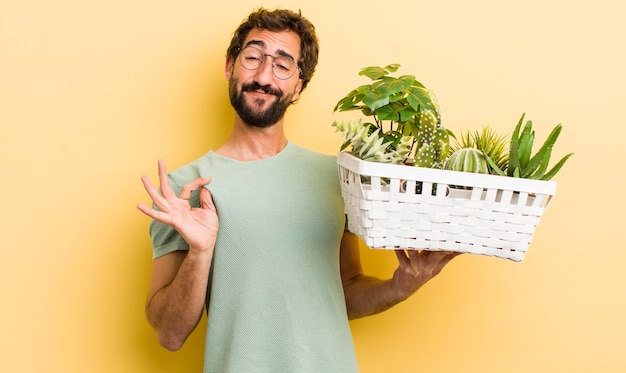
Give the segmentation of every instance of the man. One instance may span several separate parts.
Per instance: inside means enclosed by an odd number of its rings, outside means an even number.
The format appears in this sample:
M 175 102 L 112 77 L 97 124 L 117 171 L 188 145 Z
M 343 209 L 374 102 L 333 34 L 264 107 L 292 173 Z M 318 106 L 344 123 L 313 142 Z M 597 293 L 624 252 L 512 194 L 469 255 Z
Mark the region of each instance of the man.
M 232 133 L 224 145 L 168 175 L 163 161 L 159 161 L 160 194 L 146 177 L 141 178 L 156 209 L 140 204 L 137 208 L 154 219 L 151 226 L 154 254 L 152 277 L 146 308 L 148 318 L 163 346 L 171 350 L 178 350 L 198 323 L 206 306 L 208 318 L 205 353 L 205 372 L 358 372 L 348 320 L 380 312 L 404 300 L 440 271 L 457 254 L 442 252 L 395 251 L 400 264 L 390 280 L 381 280 L 365 276 L 361 269 L 357 238 L 346 230 L 335 157 L 315 153 L 288 142 L 283 129 L 284 114 L 288 106 L 296 101 L 314 73 L 318 54 L 318 43 L 313 26 L 298 13 L 285 10 L 270 11 L 261 9 L 251 14 L 235 32 L 227 52 L 225 71 L 231 103 L 236 112 Z

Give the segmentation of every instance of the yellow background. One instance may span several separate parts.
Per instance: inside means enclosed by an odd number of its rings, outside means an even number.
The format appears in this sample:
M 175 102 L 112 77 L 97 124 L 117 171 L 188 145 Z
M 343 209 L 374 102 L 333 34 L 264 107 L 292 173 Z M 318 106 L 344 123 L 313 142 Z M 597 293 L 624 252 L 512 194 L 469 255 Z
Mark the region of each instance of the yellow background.
M 138 177 L 143 174 L 156 177 L 156 159 L 166 159 L 170 168 L 181 166 L 220 144 L 229 133 L 232 120 L 223 73 L 224 55 L 231 33 L 246 14 L 258 5 L 298 7 L 317 27 L 322 47 L 318 72 L 300 100 L 288 113 L 287 130 L 293 142 L 333 155 L 342 141 L 330 126 L 336 101 L 365 79 L 356 74 L 362 66 L 398 63 L 438 94 L 445 125 L 453 130 L 476 129 L 488 123 L 507 135 L 524 111 L 542 139 L 559 121 L 565 125 L 553 157 L 576 152 L 557 177 L 558 194 L 542 220 L 525 260 L 520 263 L 485 257 L 462 255 L 410 300 L 383 314 L 351 322 L 362 372 L 626 372 L 624 349 L 626 342 L 626 292 L 624 228 L 624 177 L 626 29 L 623 22 L 626 5 L 617 0 L 448 1 L 247 1 L 217 2 L 205 0 L 159 1 L 4 0 L 0 5 L 0 131 L 2 234 L 0 332 L 0 372 L 198 372 L 202 366 L 203 323 L 180 352 L 170 353 L 158 346 L 143 311 L 151 260 L 147 218 L 134 208 L 137 202 L 149 202 Z M 392 252 L 362 249 L 366 272 L 387 278 L 396 265 Z

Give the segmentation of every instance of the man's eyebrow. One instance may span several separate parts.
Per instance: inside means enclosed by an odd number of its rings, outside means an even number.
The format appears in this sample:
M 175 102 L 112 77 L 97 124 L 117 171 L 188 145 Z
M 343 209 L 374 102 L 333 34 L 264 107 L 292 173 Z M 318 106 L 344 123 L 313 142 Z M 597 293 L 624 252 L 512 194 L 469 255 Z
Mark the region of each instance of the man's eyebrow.
M 257 46 L 264 48 L 266 47 L 266 43 L 262 40 L 249 40 L 244 46 L 244 48 L 252 45 Z M 295 59 L 291 54 L 286 51 L 282 49 L 280 49 L 276 51 L 277 55 L 291 59 L 293 61 L 295 61 Z
M 266 45 L 264 41 L 260 40 L 249 40 L 244 46 L 244 48 L 251 45 L 256 45 L 265 48 Z

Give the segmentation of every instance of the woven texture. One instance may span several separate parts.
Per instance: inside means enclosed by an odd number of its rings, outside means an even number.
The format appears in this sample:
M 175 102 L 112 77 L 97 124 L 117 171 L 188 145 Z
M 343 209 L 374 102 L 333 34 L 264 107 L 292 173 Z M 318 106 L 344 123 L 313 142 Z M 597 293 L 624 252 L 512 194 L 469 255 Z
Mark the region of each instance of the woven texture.
M 386 249 L 443 250 L 498 257 L 519 261 L 523 259 L 542 215 L 556 192 L 556 182 L 523 179 L 498 176 L 367 162 L 341 151 L 338 156 L 339 171 L 349 230 L 360 236 L 369 247 Z

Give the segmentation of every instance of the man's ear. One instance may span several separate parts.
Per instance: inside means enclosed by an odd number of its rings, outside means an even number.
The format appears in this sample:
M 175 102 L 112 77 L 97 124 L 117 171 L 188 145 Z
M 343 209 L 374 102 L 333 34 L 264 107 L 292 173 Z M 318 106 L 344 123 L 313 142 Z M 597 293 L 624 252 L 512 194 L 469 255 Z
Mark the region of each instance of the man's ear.
M 299 97 L 302 90 L 303 80 L 301 79 L 299 79 L 297 84 L 294 90 L 294 93 L 291 102 L 294 103 L 298 100 Z
M 227 58 L 225 64 L 225 77 L 227 81 L 229 81 L 233 73 L 234 63 L 234 61 L 229 58 Z

